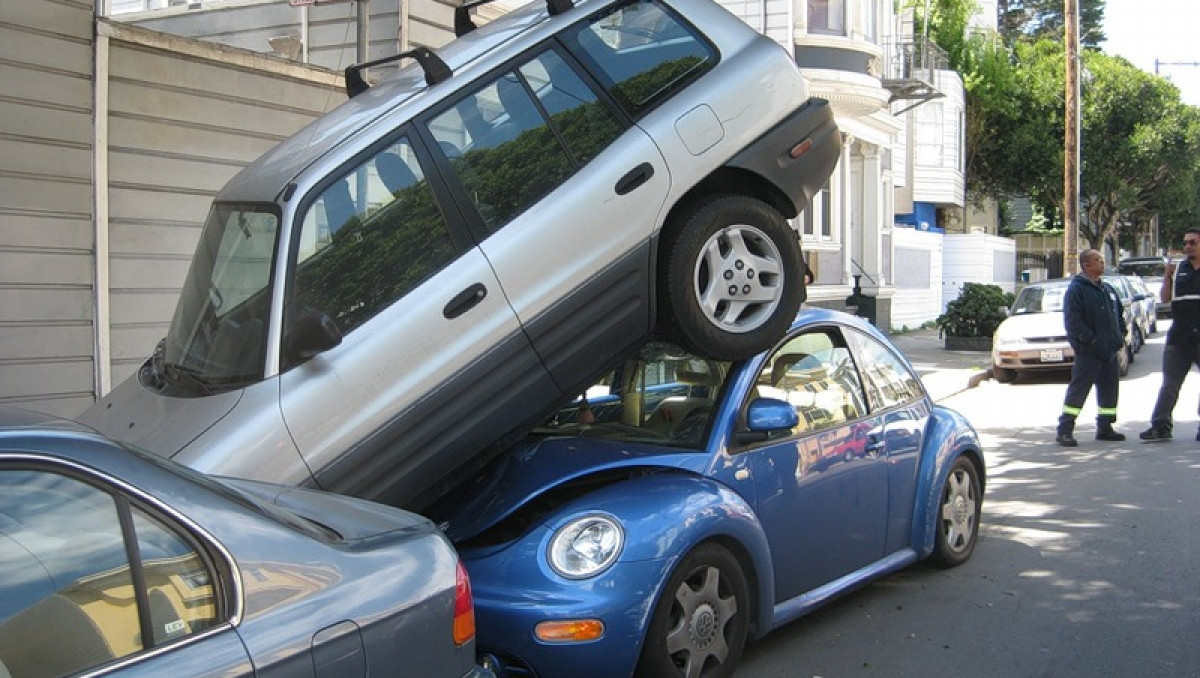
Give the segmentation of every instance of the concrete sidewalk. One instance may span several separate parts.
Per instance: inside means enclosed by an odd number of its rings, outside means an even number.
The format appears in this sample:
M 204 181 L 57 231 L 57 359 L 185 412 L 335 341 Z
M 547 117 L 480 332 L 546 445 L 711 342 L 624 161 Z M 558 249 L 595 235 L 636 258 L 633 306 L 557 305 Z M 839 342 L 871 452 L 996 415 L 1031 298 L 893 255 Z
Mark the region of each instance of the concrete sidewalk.
M 944 349 L 944 342 L 936 328 L 916 330 L 891 335 L 891 340 L 908 359 L 916 370 L 932 399 L 938 401 L 975 386 L 984 379 L 990 377 L 991 352 L 951 350 Z

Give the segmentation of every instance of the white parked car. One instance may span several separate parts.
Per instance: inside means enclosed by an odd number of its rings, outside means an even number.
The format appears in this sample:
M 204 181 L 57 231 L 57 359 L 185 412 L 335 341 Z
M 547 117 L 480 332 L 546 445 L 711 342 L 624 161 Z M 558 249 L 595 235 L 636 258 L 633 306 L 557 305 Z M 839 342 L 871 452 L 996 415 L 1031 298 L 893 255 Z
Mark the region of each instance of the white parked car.
M 1009 317 L 1002 322 L 993 335 L 992 360 L 992 377 L 1002 383 L 1015 381 L 1021 374 L 1038 371 L 1070 369 L 1074 361 L 1074 353 L 1067 339 L 1063 310 L 1063 300 L 1071 279 L 1056 279 L 1032 284 L 1019 291 L 1009 312 Z M 1128 342 L 1131 333 L 1127 332 L 1126 350 L 1120 352 L 1120 376 L 1126 376 L 1134 353 Z

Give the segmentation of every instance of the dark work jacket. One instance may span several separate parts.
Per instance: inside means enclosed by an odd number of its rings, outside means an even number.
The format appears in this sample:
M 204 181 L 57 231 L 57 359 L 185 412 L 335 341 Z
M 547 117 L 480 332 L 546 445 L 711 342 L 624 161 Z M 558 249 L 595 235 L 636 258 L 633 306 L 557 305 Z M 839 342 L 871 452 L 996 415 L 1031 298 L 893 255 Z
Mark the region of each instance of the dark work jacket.
M 1124 340 L 1126 329 L 1122 304 L 1116 292 L 1109 284 L 1093 282 L 1086 274 L 1079 273 L 1072 280 L 1064 297 L 1064 317 L 1068 341 L 1076 353 L 1087 353 L 1106 359 L 1111 357 L 1124 348 Z

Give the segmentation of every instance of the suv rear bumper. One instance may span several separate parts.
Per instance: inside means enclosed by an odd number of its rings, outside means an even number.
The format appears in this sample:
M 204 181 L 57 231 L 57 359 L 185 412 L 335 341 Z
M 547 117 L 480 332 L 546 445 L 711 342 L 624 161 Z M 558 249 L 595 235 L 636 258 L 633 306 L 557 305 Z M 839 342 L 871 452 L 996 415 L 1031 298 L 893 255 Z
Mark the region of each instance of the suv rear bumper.
M 804 210 L 815 193 L 825 184 L 841 154 L 842 140 L 835 121 L 832 108 L 826 99 L 812 98 L 732 159 L 729 165 L 754 172 L 766 178 L 783 192 L 791 202 L 796 214 Z

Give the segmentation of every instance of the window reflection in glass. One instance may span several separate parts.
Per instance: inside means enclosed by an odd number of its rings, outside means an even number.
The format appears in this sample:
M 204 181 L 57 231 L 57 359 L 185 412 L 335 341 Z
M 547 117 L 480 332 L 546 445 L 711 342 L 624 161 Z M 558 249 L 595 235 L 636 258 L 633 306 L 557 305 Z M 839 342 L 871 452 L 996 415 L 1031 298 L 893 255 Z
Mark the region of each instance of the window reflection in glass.
M 34 471 L 0 471 L 0 656 L 13 676 L 54 676 L 74 673 L 141 650 L 138 610 L 115 503 L 110 495 L 82 482 L 53 473 Z
M 923 397 L 924 389 L 918 377 L 891 351 L 872 338 L 857 332 L 851 332 L 850 336 L 858 351 L 863 374 L 866 380 L 866 392 L 873 411 L 911 403 Z
M 844 7 L 844 0 L 808 0 L 808 29 L 810 33 L 820 33 L 845 35 Z
M 111 494 L 86 483 L 50 471 L 0 470 L 0 659 L 12 676 L 35 678 L 74 674 L 215 625 L 219 614 L 210 573 L 194 547 L 162 523 L 134 508 L 134 521 L 147 589 L 148 610 L 140 608 L 117 503 Z M 147 615 L 154 633 L 153 638 L 142 638 L 141 616 Z
M 402 139 L 344 174 L 323 192 L 305 213 L 299 244 L 291 313 L 312 309 L 333 317 L 343 334 L 349 333 L 436 273 L 459 253 L 430 187 L 407 139 Z
M 661 5 L 653 0 L 641 0 L 622 5 L 563 35 L 570 50 L 594 68 L 604 80 L 603 84 L 633 117 L 639 115 L 697 76 L 713 67 L 716 62 L 716 53 L 685 24 L 678 20 Z
M 520 68 L 520 72 L 533 89 L 541 106 L 550 117 L 552 125 L 562 137 L 577 165 L 581 166 L 597 155 L 622 133 L 622 127 L 609 108 L 601 103 L 593 92 L 557 53 L 550 50 Z
M 464 98 L 431 122 L 430 128 L 487 227 L 495 231 L 548 193 L 574 172 L 573 163 L 536 106 L 524 80 L 514 72 L 505 74 Z
M 754 397 L 769 397 L 788 402 L 797 412 L 799 422 L 793 434 L 815 431 L 834 427 L 865 415 L 866 411 L 861 383 L 849 350 L 839 333 L 834 330 L 805 333 L 791 339 L 771 356 L 757 381 Z

